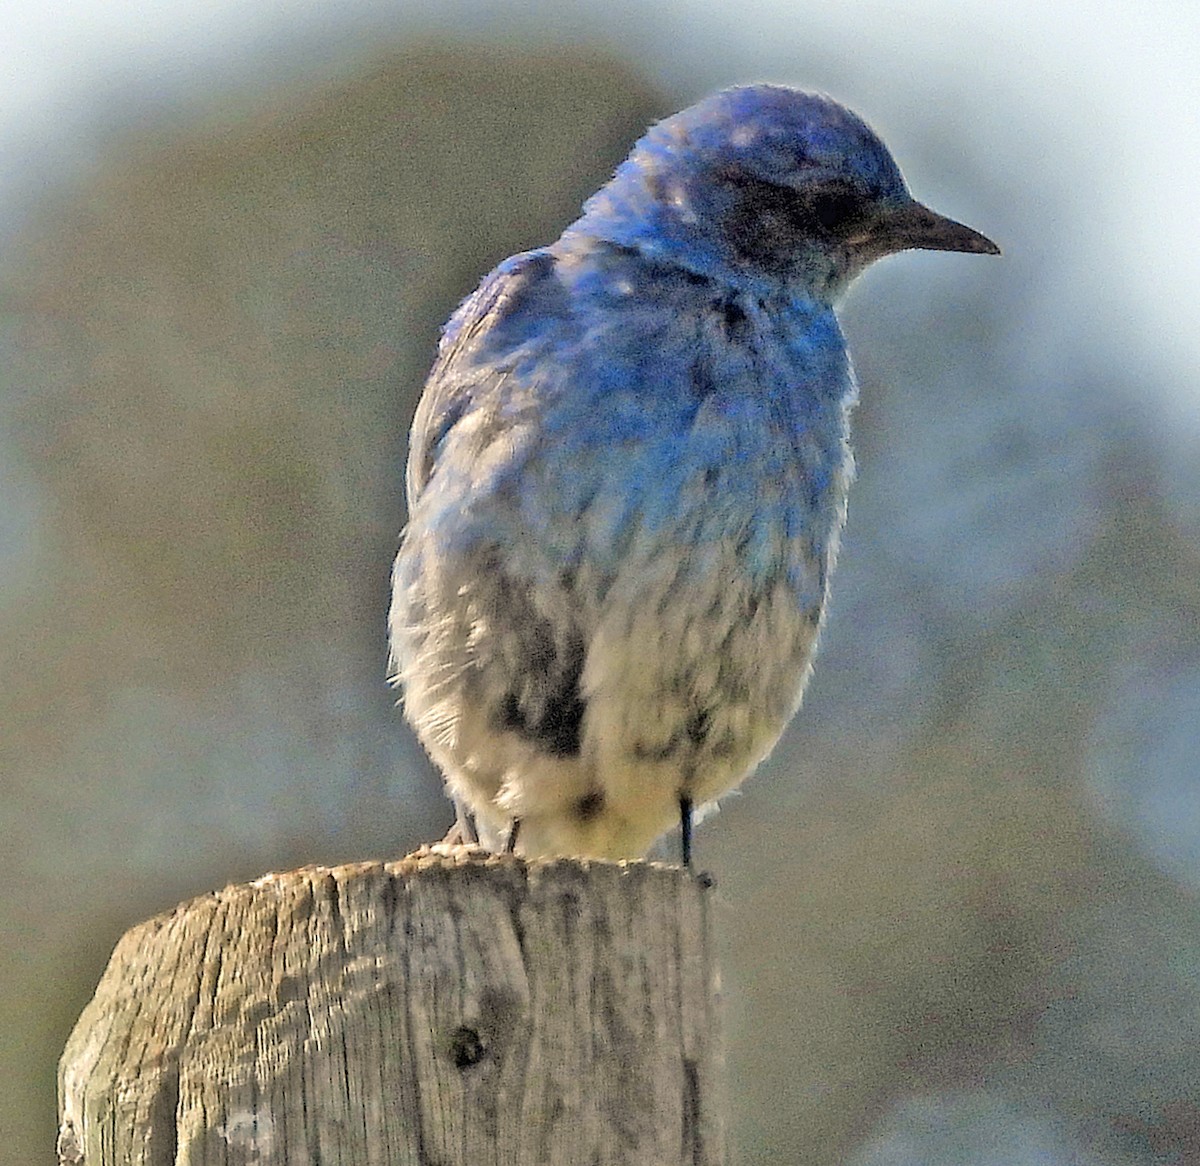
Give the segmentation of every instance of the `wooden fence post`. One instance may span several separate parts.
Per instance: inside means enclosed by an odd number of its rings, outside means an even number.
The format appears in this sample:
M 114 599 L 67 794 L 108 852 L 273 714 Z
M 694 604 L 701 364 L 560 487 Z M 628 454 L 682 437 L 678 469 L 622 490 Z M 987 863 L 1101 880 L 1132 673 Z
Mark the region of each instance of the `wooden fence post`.
M 723 1087 L 706 882 L 682 870 L 641 863 L 526 862 L 440 846 L 392 863 L 301 869 L 207 895 L 132 929 L 119 941 L 103 978 L 70 1037 L 60 1065 L 60 1162 L 90 1166 L 356 1166 L 484 1166 L 493 1162 L 519 1166 L 718 1166 L 725 1161 Z

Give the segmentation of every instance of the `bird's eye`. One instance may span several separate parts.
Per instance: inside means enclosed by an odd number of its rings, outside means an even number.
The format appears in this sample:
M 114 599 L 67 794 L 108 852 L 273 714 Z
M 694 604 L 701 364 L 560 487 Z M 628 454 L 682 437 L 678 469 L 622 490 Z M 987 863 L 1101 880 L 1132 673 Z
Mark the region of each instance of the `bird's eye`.
M 829 234 L 841 234 L 862 219 L 864 212 L 863 200 L 855 192 L 842 189 L 832 189 L 814 192 L 805 209 L 810 220 L 820 230 Z

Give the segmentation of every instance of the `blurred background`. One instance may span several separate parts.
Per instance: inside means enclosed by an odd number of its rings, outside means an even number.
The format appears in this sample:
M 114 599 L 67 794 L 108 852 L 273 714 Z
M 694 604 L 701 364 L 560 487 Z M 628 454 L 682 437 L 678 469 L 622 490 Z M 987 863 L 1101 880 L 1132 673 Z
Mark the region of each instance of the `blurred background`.
M 383 680 L 388 571 L 400 524 L 407 424 L 443 318 L 496 260 L 554 237 L 649 122 L 724 84 L 771 79 L 831 92 L 880 130 L 921 199 L 999 240 L 1003 261 L 915 253 L 884 261 L 858 283 L 842 313 L 863 386 L 855 433 L 860 465 L 824 649 L 804 710 L 769 763 L 699 831 L 699 863 L 718 875 L 735 1164 L 1195 1166 L 1200 1160 L 1200 332 L 1200 122 L 1200 9 L 1190 2 L 892 0 L 612 3 L 336 0 L 85 0 L 70 7 L 8 0 L 0 101 L 0 837 L 7 872 L 0 905 L 0 1163 L 53 1160 L 55 1059 L 123 929 L 183 898 L 275 868 L 398 855 L 444 832 L 451 815 Z

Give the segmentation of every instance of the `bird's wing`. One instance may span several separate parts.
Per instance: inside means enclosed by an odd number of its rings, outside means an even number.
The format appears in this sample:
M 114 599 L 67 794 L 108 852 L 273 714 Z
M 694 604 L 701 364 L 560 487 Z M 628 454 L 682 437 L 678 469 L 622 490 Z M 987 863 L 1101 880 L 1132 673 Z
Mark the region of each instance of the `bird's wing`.
M 571 603 L 531 585 L 528 561 L 502 553 L 489 523 L 470 516 L 487 505 L 487 491 L 471 485 L 472 455 L 481 454 L 511 420 L 496 418 L 505 403 L 560 371 L 561 365 L 552 361 L 535 377 L 529 371 L 530 358 L 554 337 L 570 332 L 569 311 L 554 275 L 554 258 L 543 250 L 518 255 L 499 265 L 449 319 L 412 425 L 407 479 L 410 516 L 418 514 L 442 462 L 448 474 L 446 522 L 475 527 L 474 536 L 460 540 L 454 569 L 462 584 L 438 600 L 435 673 L 468 676 L 471 686 L 466 703 L 496 727 L 516 734 L 548 755 L 563 757 L 578 753 L 584 705 L 579 686 L 585 646 L 570 614 Z M 397 580 L 424 561 L 406 539 L 397 563 Z M 393 644 L 402 673 L 406 654 L 402 637 Z M 440 708 L 430 718 L 451 719 Z M 423 676 L 405 684 L 420 687 Z M 428 663 L 430 646 L 420 648 Z M 420 704 L 410 694 L 410 708 Z M 485 623 L 490 634 L 478 635 Z
M 490 358 L 481 351 L 498 331 L 499 326 L 539 286 L 552 277 L 554 259 L 545 251 L 530 251 L 509 258 L 492 271 L 454 313 L 444 327 L 437 356 L 416 411 L 411 429 L 406 487 L 410 512 L 430 478 L 441 442 L 482 393 L 494 387 L 495 378 L 503 374 L 503 365 L 493 362 L 484 370 Z

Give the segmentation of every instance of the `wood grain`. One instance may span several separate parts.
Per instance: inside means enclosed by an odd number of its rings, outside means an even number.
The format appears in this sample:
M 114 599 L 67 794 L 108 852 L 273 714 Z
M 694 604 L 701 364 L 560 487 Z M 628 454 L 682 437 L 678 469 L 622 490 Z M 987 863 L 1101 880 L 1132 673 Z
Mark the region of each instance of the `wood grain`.
M 393 863 L 303 869 L 208 894 L 125 934 L 68 1043 L 60 1065 L 60 1161 L 91 1166 L 191 1164 L 421 1164 L 710 1166 L 724 1161 L 724 1118 L 706 882 L 681 870 L 642 863 L 525 862 L 438 846 Z

